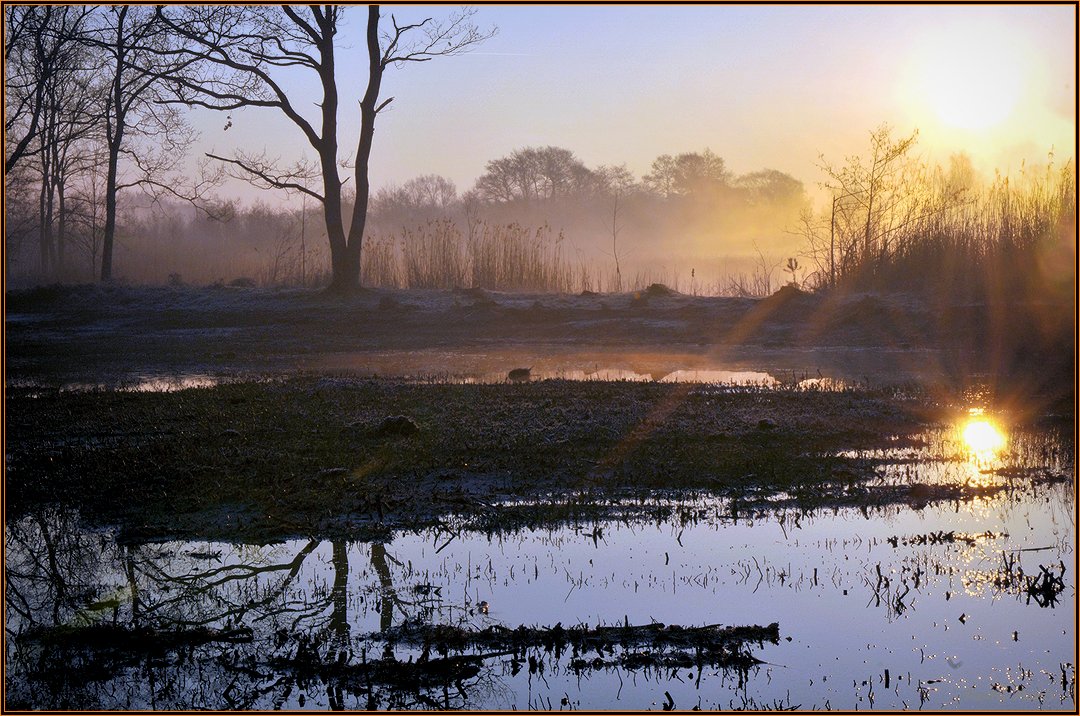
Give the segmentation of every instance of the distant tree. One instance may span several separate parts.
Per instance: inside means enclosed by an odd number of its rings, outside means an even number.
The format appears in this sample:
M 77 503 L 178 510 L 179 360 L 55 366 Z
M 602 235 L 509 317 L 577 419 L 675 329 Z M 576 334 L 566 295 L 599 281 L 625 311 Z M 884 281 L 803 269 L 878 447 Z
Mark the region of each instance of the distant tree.
M 597 177 L 570 150 L 552 146 L 540 147 L 528 147 L 514 151 L 508 156 L 489 161 L 484 174 L 478 178 L 474 188 L 478 198 L 487 202 L 501 202 L 546 200 L 576 195 L 594 191 L 597 185 Z
M 788 204 L 793 205 L 799 203 L 805 199 L 805 192 L 802 182 L 787 174 L 776 170 L 766 169 L 740 176 L 733 181 L 733 186 L 746 192 L 747 197 L 750 202 L 756 204 Z
M 593 172 L 598 190 L 604 195 L 613 196 L 625 196 L 635 192 L 639 185 L 632 172 L 624 164 L 620 165 L 602 165 L 596 168 Z
M 651 165 L 651 171 L 643 176 L 643 185 L 649 190 L 663 197 L 668 198 L 677 195 L 675 183 L 676 171 L 675 157 L 665 154 L 658 157 Z
M 406 182 L 402 187 L 411 202 L 418 206 L 429 207 L 444 210 L 452 206 L 457 199 L 457 189 L 453 181 L 441 176 L 430 174 L 417 177 Z
M 446 211 L 454 206 L 458 199 L 456 185 L 449 179 L 436 175 L 423 175 L 409 180 L 402 185 L 383 188 L 373 194 L 369 202 L 369 212 L 374 216 L 384 217 L 392 216 L 401 217 L 412 213 L 417 219 L 424 215 Z
M 724 160 L 707 148 L 702 152 L 683 153 L 673 157 L 669 155 L 662 155 L 653 162 L 651 172 L 642 177 L 646 187 L 664 197 L 674 197 L 714 198 L 719 191 L 730 184 L 732 177 L 725 164 Z
M 976 174 L 971 158 L 968 154 L 962 152 L 950 155 L 948 170 L 944 177 L 945 191 L 957 195 L 966 192 L 970 192 L 975 189 L 977 183 Z
M 100 142 L 94 142 L 78 154 L 78 166 L 72 177 L 73 183 L 70 200 L 66 204 L 66 215 L 68 219 L 68 237 L 75 248 L 81 251 L 87 260 L 90 277 L 98 277 L 98 263 L 103 239 L 104 207 L 103 197 L 106 180 L 106 154 Z
M 106 88 L 100 119 L 105 137 L 107 169 L 104 195 L 105 207 L 100 277 L 104 282 L 112 277 L 112 261 L 117 219 L 117 195 L 124 190 L 138 186 L 152 193 L 164 193 L 192 201 L 199 197 L 206 184 L 184 187 L 184 183 L 169 173 L 177 167 L 195 135 L 177 107 L 165 103 L 162 79 L 183 73 L 192 62 L 179 51 L 175 37 L 150 7 L 119 5 L 97 8 L 94 26 L 84 39 L 99 55 Z
M 202 74 L 177 73 L 171 79 L 176 101 L 226 111 L 247 107 L 275 108 L 294 124 L 317 155 L 316 163 L 284 167 L 263 155 L 212 156 L 258 187 L 298 191 L 321 202 L 331 254 L 332 290 L 346 291 L 360 286 L 360 257 L 369 204 L 369 164 L 377 116 L 394 98 L 379 100 L 386 68 L 465 52 L 495 32 L 481 32 L 471 20 L 474 11 L 468 9 L 451 14 L 444 22 L 429 17 L 417 23 L 399 24 L 391 14 L 389 27 L 379 28 L 382 18 L 378 5 L 368 7 L 365 39 L 368 57 L 367 86 L 360 104 L 360 131 L 352 163 L 355 195 L 351 219 L 346 229 L 339 149 L 339 92 L 336 56 L 338 30 L 350 8 L 339 6 L 283 6 L 278 7 L 236 6 L 160 6 L 157 11 L 166 25 L 184 39 L 183 56 L 205 70 Z M 310 80 L 320 88 L 319 117 L 315 123 L 306 118 L 285 89 L 283 75 L 307 70 Z

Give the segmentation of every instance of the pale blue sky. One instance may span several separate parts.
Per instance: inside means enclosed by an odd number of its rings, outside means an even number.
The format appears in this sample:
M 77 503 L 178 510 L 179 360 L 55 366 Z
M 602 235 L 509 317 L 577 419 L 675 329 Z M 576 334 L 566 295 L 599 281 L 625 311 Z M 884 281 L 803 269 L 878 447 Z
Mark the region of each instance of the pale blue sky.
M 537 6 L 479 6 L 475 19 L 480 27 L 498 26 L 498 34 L 471 54 L 391 69 L 384 78 L 383 97 L 396 97 L 391 110 L 379 116 L 370 176 L 376 188 L 426 173 L 443 174 L 467 190 L 489 160 L 528 145 L 558 145 L 571 149 L 589 165 L 625 163 L 639 178 L 659 154 L 712 148 L 738 174 L 767 167 L 789 172 L 811 186 L 822 178 L 815 167 L 821 153 L 834 160 L 864 151 L 869 130 L 886 121 L 904 133 L 920 128 L 922 150 L 933 159 L 966 150 L 982 170 L 1017 168 L 1021 160 L 1043 161 L 1052 146 L 1060 157 L 1075 155 L 1075 6 L 990 5 L 774 6 Z M 198 115 L 203 147 L 228 152 L 238 145 L 289 157 L 304 147 L 301 134 L 268 111 L 234 113 L 234 130 L 222 133 L 223 118 Z M 343 151 L 354 150 L 358 120 L 357 102 L 366 82 L 366 59 L 361 41 L 365 12 L 358 6 L 342 36 L 339 76 Z M 446 16 L 451 7 L 384 6 L 403 20 L 423 15 Z

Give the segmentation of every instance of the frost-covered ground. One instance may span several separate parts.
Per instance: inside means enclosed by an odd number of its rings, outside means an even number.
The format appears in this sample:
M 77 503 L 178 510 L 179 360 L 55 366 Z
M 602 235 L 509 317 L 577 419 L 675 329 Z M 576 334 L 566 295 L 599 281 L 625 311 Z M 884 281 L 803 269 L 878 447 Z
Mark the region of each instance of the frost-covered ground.
M 985 329 L 976 306 L 931 306 L 906 295 L 847 294 L 828 298 L 786 289 L 766 299 L 699 297 L 678 294 L 659 287 L 639 293 L 565 295 L 503 293 L 480 290 L 366 290 L 350 297 L 332 296 L 314 289 L 211 288 L 113 286 L 44 287 L 6 295 L 6 378 L 9 385 L 44 383 L 49 385 L 141 383 L 150 378 L 231 377 L 302 372 L 489 380 L 518 367 L 533 368 L 533 377 L 647 376 L 658 380 L 677 371 L 762 371 L 779 380 L 823 376 L 850 381 L 940 381 L 985 370 L 978 345 Z

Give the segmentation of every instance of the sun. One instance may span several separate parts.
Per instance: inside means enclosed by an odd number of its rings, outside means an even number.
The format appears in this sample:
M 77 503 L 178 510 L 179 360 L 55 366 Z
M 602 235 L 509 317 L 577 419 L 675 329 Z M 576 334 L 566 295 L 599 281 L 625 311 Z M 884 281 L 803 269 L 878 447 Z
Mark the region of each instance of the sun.
M 996 33 L 982 35 L 965 35 L 957 37 L 936 37 L 925 42 L 917 49 L 912 91 L 913 97 L 922 107 L 920 113 L 930 115 L 946 126 L 964 130 L 980 130 L 992 128 L 1007 121 L 1017 108 L 1022 98 L 1029 62 L 1017 46 Z

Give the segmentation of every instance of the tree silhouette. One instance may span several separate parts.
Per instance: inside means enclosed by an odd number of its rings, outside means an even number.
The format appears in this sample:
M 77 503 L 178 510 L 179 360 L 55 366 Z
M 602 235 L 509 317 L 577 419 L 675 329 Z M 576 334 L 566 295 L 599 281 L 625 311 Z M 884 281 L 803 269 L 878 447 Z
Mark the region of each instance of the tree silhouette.
M 293 190 L 321 202 L 331 252 L 332 290 L 345 291 L 359 287 L 361 250 L 370 193 L 369 163 L 377 117 L 395 98 L 380 99 L 383 75 L 388 67 L 462 53 L 491 36 L 494 31 L 481 32 L 472 21 L 473 10 L 462 10 L 441 21 L 429 17 L 418 23 L 399 24 L 393 14 L 388 27 L 382 29 L 379 5 L 369 6 L 365 36 L 368 58 L 367 86 L 360 104 L 361 125 L 352 161 L 355 197 L 351 220 L 345 221 L 339 145 L 339 85 L 336 53 L 339 28 L 348 10 L 342 6 L 270 7 L 159 7 L 157 12 L 164 22 L 186 42 L 180 54 L 192 61 L 197 72 L 182 72 L 169 77 L 176 102 L 227 111 L 245 107 L 273 108 L 282 114 L 298 129 L 318 159 L 285 167 L 267 156 L 238 153 L 233 156 L 208 155 L 228 165 L 235 175 L 263 188 Z M 283 74 L 299 70 L 310 72 L 321 93 L 318 122 L 312 122 L 302 114 L 284 86 Z

